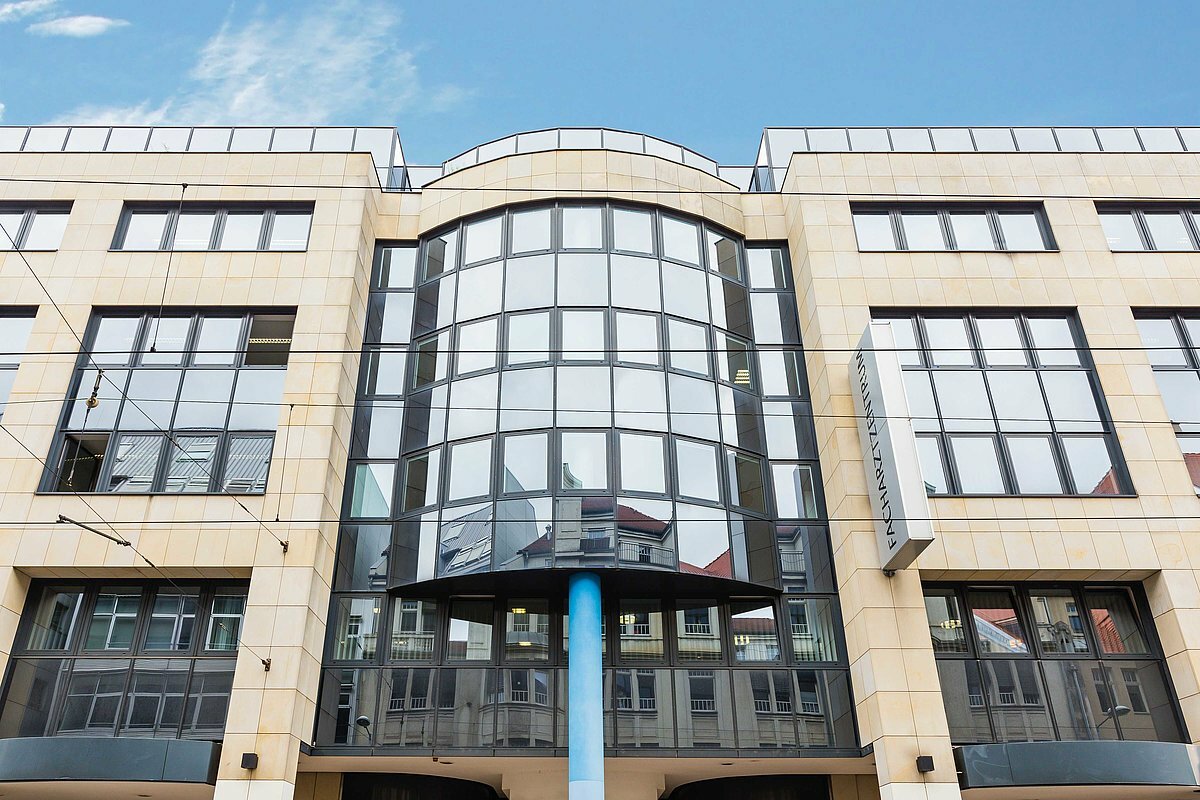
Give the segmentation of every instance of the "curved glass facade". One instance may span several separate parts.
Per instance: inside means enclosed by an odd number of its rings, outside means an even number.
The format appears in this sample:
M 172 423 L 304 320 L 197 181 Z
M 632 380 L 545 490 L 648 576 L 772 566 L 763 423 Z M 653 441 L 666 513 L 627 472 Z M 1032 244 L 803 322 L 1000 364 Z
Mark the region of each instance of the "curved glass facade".
M 724 578 L 781 588 L 807 583 L 804 553 L 809 524 L 822 516 L 815 452 L 789 267 L 782 247 L 750 247 L 726 231 L 671 212 L 635 206 L 560 203 L 515 207 L 462 221 L 411 244 L 382 245 L 377 251 L 346 492 L 337 588 L 366 590 L 481 572 L 553 568 L 629 568 Z

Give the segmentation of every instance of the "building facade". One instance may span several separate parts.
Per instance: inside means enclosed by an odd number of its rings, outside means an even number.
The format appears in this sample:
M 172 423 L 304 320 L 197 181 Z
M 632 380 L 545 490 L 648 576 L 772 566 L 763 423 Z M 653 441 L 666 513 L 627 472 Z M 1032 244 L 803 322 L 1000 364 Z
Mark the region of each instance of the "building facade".
M 427 798 L 830 798 L 1189 797 L 1200 788 L 1200 499 L 1200 128 L 766 129 L 754 165 L 726 166 L 653 136 L 603 129 L 550 129 L 491 141 L 435 167 L 406 164 L 392 128 L 5 128 L 0 128 L 0 648 L 0 793 L 10 796 L 421 800 Z M 871 352 L 893 401 L 856 411 L 855 353 L 868 326 L 892 342 Z M 879 537 L 921 527 L 933 535 L 897 562 Z M 912 459 L 889 462 L 869 426 Z

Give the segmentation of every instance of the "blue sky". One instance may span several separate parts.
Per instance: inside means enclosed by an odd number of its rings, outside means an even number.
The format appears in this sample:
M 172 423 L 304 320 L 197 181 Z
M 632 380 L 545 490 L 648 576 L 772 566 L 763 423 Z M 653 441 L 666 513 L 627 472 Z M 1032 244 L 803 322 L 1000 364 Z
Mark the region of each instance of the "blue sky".
M 382 0 L 141 2 L 93 0 L 0 0 L 0 100 L 3 124 L 70 122 L 186 124 L 393 124 L 399 127 L 409 163 L 436 163 L 477 144 L 512 132 L 561 125 L 601 125 L 638 130 L 682 143 L 727 164 L 752 162 L 763 125 L 1060 124 L 1200 124 L 1200 4 L 1193 2 L 810 2 L 524 2 L 386 2 Z

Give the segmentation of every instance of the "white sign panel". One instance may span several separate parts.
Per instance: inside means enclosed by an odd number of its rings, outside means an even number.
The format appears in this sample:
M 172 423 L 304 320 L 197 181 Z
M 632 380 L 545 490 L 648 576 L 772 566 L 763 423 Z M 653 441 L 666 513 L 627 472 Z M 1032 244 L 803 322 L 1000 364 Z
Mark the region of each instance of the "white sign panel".
M 903 377 L 890 324 L 886 322 L 870 322 L 850 363 L 851 382 L 882 568 L 889 571 L 908 567 L 933 539 L 929 507 L 904 390 Z

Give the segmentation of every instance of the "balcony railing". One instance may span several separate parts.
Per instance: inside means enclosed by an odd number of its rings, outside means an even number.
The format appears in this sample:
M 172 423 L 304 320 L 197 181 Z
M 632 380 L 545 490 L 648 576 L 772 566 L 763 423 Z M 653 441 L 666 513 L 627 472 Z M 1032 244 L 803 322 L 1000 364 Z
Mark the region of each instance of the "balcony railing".
M 666 547 L 630 541 L 618 541 L 618 560 L 623 563 L 674 569 L 676 564 L 674 550 Z
M 716 712 L 716 704 L 714 699 L 691 699 L 690 703 L 690 707 L 693 712 Z

